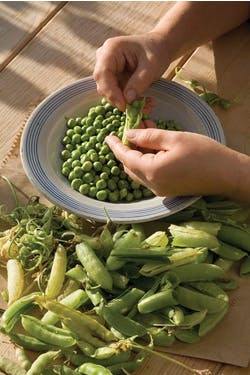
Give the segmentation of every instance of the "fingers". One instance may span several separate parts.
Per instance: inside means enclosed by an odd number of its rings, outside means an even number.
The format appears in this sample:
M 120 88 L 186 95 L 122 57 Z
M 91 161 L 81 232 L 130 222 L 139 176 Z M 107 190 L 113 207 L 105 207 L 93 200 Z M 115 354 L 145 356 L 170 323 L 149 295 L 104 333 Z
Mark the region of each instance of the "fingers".
M 168 149 L 167 144 L 168 146 L 168 137 L 172 138 L 172 136 L 169 131 L 164 130 L 147 128 L 148 129 L 135 129 L 127 131 L 126 134 L 128 140 L 136 146 L 141 148 L 153 150 L 162 150 L 164 151 Z M 146 124 L 153 125 L 151 121 L 147 121 Z
M 153 77 L 151 71 L 150 66 L 148 62 L 144 60 L 140 60 L 139 59 L 137 68 L 129 79 L 124 89 L 124 96 L 127 102 L 130 103 L 137 98 L 143 95 L 153 81 Z
M 93 76 L 97 84 L 97 89 L 98 93 L 106 98 L 110 102 L 123 111 L 125 110 L 125 100 L 121 89 L 119 83 L 118 79 L 118 75 L 124 70 L 126 63 L 125 57 L 122 53 L 121 48 L 119 48 L 120 41 L 119 38 L 113 38 L 107 40 L 102 47 L 97 50 L 96 55 L 96 63 L 94 69 Z

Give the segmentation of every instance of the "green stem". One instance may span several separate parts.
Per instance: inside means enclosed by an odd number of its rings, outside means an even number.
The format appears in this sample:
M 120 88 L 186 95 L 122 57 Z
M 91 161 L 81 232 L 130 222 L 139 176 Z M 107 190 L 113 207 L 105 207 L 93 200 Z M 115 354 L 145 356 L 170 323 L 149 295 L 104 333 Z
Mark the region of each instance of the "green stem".
M 208 369 L 200 370 L 191 368 L 191 367 L 171 357 L 166 354 L 149 349 L 149 348 L 139 344 L 135 344 L 134 342 L 132 343 L 131 343 L 133 347 L 141 349 L 147 351 L 148 353 L 156 355 L 175 364 L 184 368 L 190 372 L 194 374 L 201 375 L 211 375 L 211 371 Z
M 15 201 L 16 207 L 19 207 L 19 201 L 15 190 L 13 185 L 9 179 L 5 176 L 1 175 L 0 177 L 7 183 L 11 191 Z

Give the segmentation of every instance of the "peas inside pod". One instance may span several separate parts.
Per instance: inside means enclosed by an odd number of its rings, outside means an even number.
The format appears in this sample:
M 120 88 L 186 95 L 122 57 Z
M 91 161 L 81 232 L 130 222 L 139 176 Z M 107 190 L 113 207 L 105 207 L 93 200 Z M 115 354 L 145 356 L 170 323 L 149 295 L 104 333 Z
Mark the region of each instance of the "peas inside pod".
M 121 111 L 104 100 L 103 98 L 99 104 L 89 109 L 86 116 L 79 116 L 67 119 L 66 124 L 66 130 L 62 142 L 63 148 L 60 155 L 62 161 L 61 172 L 69 182 L 72 188 L 80 193 L 89 197 L 100 201 L 113 202 L 129 202 L 154 197 L 153 193 L 147 188 L 132 180 L 125 172 L 122 163 L 116 159 L 112 151 L 105 142 L 106 135 L 115 135 L 122 140 L 126 121 L 127 113 Z M 178 130 L 174 120 L 155 120 L 159 129 Z M 136 99 L 131 106 L 138 111 L 138 101 Z M 143 114 L 141 118 L 148 118 L 148 114 Z

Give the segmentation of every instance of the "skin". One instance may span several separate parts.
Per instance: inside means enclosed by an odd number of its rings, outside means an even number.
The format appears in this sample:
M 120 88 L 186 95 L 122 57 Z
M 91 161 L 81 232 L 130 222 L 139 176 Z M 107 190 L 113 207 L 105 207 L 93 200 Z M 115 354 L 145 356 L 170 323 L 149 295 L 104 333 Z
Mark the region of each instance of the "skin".
M 178 2 L 167 12 L 156 26 L 148 33 L 129 36 L 122 36 L 109 39 L 97 50 L 95 66 L 93 76 L 96 81 L 99 94 L 103 96 L 124 111 L 126 102 L 130 102 L 142 95 L 152 82 L 161 77 L 171 61 L 183 54 L 194 49 L 201 44 L 214 39 L 238 26 L 249 18 L 249 2 Z M 106 141 L 116 156 L 124 165 L 125 171 L 136 181 L 141 183 L 160 196 L 222 194 L 241 201 L 250 202 L 250 177 L 248 172 L 250 167 L 250 157 L 230 149 L 204 136 L 192 133 L 167 131 L 147 129 L 140 129 L 127 132 L 128 139 L 137 149 L 133 150 L 126 147 L 115 137 L 107 137 Z

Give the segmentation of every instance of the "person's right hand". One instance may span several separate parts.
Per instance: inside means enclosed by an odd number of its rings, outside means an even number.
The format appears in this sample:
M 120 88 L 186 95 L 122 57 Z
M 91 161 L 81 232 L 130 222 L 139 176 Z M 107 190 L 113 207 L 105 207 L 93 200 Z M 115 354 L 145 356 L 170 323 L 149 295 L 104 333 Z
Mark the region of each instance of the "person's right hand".
M 130 103 L 135 99 L 143 95 L 143 94 L 153 81 L 157 80 L 161 76 L 168 66 L 170 62 L 166 49 L 163 45 L 164 43 L 161 35 L 155 32 L 151 32 L 139 35 L 114 37 L 109 39 L 97 50 L 96 57 L 96 61 L 93 76 L 97 84 L 97 89 L 98 93 L 106 98 L 110 102 L 123 111 L 125 110 L 125 104 Z

